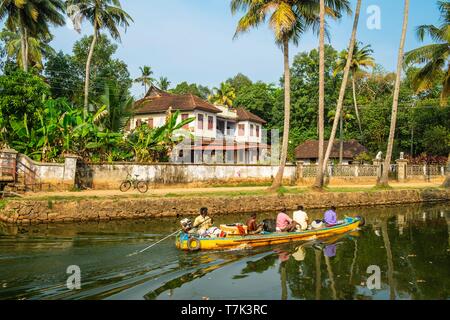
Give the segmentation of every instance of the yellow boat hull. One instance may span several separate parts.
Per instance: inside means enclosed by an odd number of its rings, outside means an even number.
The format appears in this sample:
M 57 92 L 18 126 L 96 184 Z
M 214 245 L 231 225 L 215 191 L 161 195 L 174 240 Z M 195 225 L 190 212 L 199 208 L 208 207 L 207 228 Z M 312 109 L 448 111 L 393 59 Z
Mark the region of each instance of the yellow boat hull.
M 347 218 L 345 223 L 341 225 L 317 230 L 310 230 L 302 232 L 282 233 L 274 233 L 250 236 L 244 236 L 221 238 L 199 238 L 195 240 L 201 243 L 200 244 L 198 250 L 210 250 L 233 249 L 241 249 L 253 248 L 299 241 L 308 241 L 316 239 L 324 238 L 345 233 L 356 230 L 361 225 L 361 219 Z M 187 251 L 190 250 L 188 243 L 188 238 L 186 234 L 183 233 L 177 236 L 176 245 L 178 249 Z

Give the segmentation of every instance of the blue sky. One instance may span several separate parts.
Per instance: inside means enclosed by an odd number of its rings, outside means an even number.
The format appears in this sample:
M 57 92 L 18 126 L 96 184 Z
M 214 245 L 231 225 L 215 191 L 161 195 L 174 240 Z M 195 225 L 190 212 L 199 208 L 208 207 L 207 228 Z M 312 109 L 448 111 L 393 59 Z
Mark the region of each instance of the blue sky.
M 134 22 L 123 36 L 116 56 L 126 62 L 133 77 L 138 77 L 140 65 L 151 65 L 157 77 L 163 75 L 169 78 L 173 85 L 182 81 L 194 82 L 212 87 L 241 71 L 253 80 L 277 83 L 282 74 L 283 65 L 281 52 L 273 42 L 273 36 L 267 25 L 233 40 L 236 23 L 240 15 L 232 16 L 229 7 L 230 0 L 122 0 L 123 8 L 134 18 Z M 373 46 L 376 60 L 388 70 L 395 70 L 398 48 L 400 38 L 404 0 L 363 0 L 358 39 Z M 437 24 L 438 12 L 435 0 L 411 0 L 411 6 L 406 51 L 420 45 L 414 31 L 417 26 L 423 24 Z M 331 22 L 331 45 L 340 50 L 344 49 L 348 44 L 353 21 L 353 17 L 345 17 L 339 23 Z M 51 45 L 56 49 L 70 52 L 74 42 L 82 36 L 67 27 L 54 29 L 55 38 Z M 378 5 L 381 10 L 381 30 L 369 30 L 366 25 L 367 15 L 366 10 L 369 5 Z M 315 35 L 308 33 L 302 37 L 299 47 L 291 47 L 291 58 L 298 52 L 309 50 L 318 46 L 318 40 Z M 136 84 L 132 90 L 135 95 L 142 94 L 142 88 Z M 88 24 L 83 23 L 83 33 L 88 34 L 92 31 Z M 356 4 L 356 0 L 352 0 L 352 9 Z

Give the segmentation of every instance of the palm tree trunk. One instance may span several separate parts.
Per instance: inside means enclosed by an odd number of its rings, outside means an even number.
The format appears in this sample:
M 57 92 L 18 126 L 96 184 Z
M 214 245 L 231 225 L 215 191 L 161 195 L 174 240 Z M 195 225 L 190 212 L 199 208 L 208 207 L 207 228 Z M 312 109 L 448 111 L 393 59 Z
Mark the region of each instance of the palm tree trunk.
M 340 115 L 340 140 L 339 157 L 339 164 L 341 165 L 343 164 L 344 140 L 343 129 L 344 131 L 343 124 L 344 121 L 343 116 L 343 112 L 341 112 Z
M 89 96 L 90 76 L 91 64 L 94 51 L 97 40 L 98 32 L 96 27 L 94 27 L 94 31 L 93 38 L 90 48 L 86 64 L 85 84 L 84 93 L 84 106 L 85 112 L 88 112 L 89 100 Z
M 347 85 L 351 66 L 356 38 L 357 31 L 359 20 L 361 8 L 361 4 L 362 0 L 358 0 L 357 5 L 355 12 L 355 17 L 348 51 L 348 55 L 346 65 L 344 71 L 343 81 L 342 81 L 335 117 L 331 134 L 327 149 L 325 155 L 323 167 L 323 171 L 327 170 L 326 169 L 326 165 L 330 157 L 336 135 L 337 129 L 339 122 L 340 115 L 342 112 L 343 104 Z
M 284 69 L 285 103 L 284 127 L 281 156 L 279 169 L 277 174 L 270 189 L 271 190 L 277 190 L 282 184 L 287 157 L 289 140 L 290 120 L 290 78 L 289 55 L 289 40 L 287 37 L 283 42 L 284 64 Z
M 28 67 L 26 55 L 27 54 L 26 50 L 27 52 L 26 46 L 27 48 L 27 33 L 25 27 L 21 26 L 20 29 L 21 47 L 21 53 L 22 67 L 23 71 L 28 72 Z
M 363 136 L 362 129 L 361 121 L 359 111 L 357 102 L 356 89 L 356 83 L 355 74 L 353 71 L 352 76 L 352 82 L 353 96 L 355 111 L 359 128 L 362 139 L 364 140 L 362 136 Z
M 320 25 L 319 48 L 319 113 L 318 128 L 319 140 L 318 169 L 315 183 L 313 187 L 320 189 L 323 187 L 324 179 L 324 171 L 323 167 L 324 161 L 324 120 L 325 98 L 325 49 L 324 45 L 325 31 L 325 0 L 320 0 Z
M 383 186 L 388 186 L 388 177 L 392 156 L 395 135 L 398 107 L 399 94 L 400 90 L 401 78 L 401 74 L 403 65 L 404 51 L 404 47 L 406 39 L 406 35 L 408 23 L 409 11 L 409 0 L 405 0 L 404 17 L 403 21 L 402 34 L 401 38 L 399 51 L 398 56 L 397 71 L 392 110 L 390 132 L 387 149 L 385 161 L 384 163 L 382 176 L 378 184 L 378 185 Z

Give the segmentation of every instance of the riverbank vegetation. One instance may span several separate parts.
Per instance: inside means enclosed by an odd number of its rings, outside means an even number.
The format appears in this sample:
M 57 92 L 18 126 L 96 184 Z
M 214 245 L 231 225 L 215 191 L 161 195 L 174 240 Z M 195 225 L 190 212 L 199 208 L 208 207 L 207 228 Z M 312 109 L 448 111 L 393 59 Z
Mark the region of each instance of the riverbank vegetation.
M 231 0 L 233 13 L 245 10 L 237 28 L 237 33 L 243 32 L 270 19 L 277 43 L 283 47 L 285 69 L 278 84 L 254 81 L 242 74 L 225 80 L 212 89 L 202 85 L 183 82 L 174 85 L 164 75 L 155 81 L 150 60 L 141 69 L 142 76 L 132 79 L 126 62 L 116 58 L 117 44 L 126 28 L 133 26 L 133 19 L 121 7 L 119 1 L 103 0 L 49 0 L 43 1 L 25 0 L 21 2 L 5 1 L 0 4 L 0 20 L 6 24 L 0 36 L 0 147 L 9 146 L 40 161 L 60 161 L 64 153 L 73 153 L 90 162 L 111 161 L 168 161 L 170 152 L 174 145 L 173 132 L 182 125 L 167 124 L 163 129 L 140 128 L 129 135 L 125 133 L 134 101 L 130 91 L 133 82 L 140 82 L 146 90 L 152 84 L 176 94 L 191 93 L 231 107 L 242 106 L 264 119 L 268 120 L 267 129 L 277 129 L 284 132 L 282 160 L 294 161 L 294 150 L 297 145 L 309 139 L 319 138 L 330 139 L 334 123 L 339 139 L 357 139 L 369 149 L 368 158 L 373 158 L 378 151 L 385 151 L 391 141 L 393 158 L 398 157 L 400 152 L 405 152 L 412 161 L 444 164 L 450 149 L 450 111 L 447 98 L 450 89 L 449 82 L 448 20 L 450 5 L 448 1 L 438 1 L 442 19 L 437 26 L 430 25 L 417 27 L 418 37 L 423 40 L 429 35 L 433 44 L 407 52 L 400 70 L 405 73 L 398 82 L 398 104 L 393 136 L 390 126 L 397 74 L 384 69 L 374 58 L 371 44 L 357 37 L 350 44 L 352 57 L 348 75 L 344 71 L 349 49 L 339 52 L 330 45 L 297 54 L 290 65 L 287 59 L 290 42 L 302 46 L 301 35 L 309 29 L 317 30 L 320 25 L 321 15 L 320 5 L 325 5 L 330 15 L 321 19 L 336 19 L 350 12 L 350 1 L 311 1 L 309 9 L 302 3 L 278 1 L 276 12 L 267 12 L 251 0 Z M 94 26 L 94 33 L 75 42 L 71 53 L 56 52 L 51 46 L 51 29 L 64 24 L 64 13 L 71 17 L 77 29 L 84 18 Z M 251 8 L 261 13 L 257 21 L 251 19 Z M 351 77 L 342 95 L 342 83 L 345 77 Z M 340 95 L 342 96 L 342 112 L 335 107 Z M 37 19 L 29 14 L 31 8 L 40 13 Z M 74 13 L 69 10 L 74 4 L 83 10 Z M 98 21 L 93 19 L 94 14 L 100 17 Z

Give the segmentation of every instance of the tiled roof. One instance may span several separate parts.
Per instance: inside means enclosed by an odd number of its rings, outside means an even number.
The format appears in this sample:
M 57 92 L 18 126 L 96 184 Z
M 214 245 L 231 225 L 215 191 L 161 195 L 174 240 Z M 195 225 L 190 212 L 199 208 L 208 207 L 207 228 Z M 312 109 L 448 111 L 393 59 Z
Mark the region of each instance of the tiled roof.
M 134 114 L 146 114 L 166 112 L 170 107 L 174 110 L 186 111 L 201 110 L 213 113 L 219 113 L 222 111 L 213 105 L 192 94 L 178 95 L 168 93 L 154 87 L 152 87 L 143 99 L 136 101 L 134 108 Z
M 245 109 L 241 107 L 237 108 L 237 116 L 239 121 L 251 121 L 257 123 L 264 124 L 268 123 L 267 122 L 258 116 Z
M 310 140 L 298 146 L 295 150 L 295 154 L 297 159 L 317 159 L 319 152 L 319 142 L 316 140 Z M 362 145 L 356 140 L 352 140 L 348 141 L 344 141 L 343 156 L 348 159 L 353 159 L 363 152 L 368 152 L 367 148 Z M 339 140 L 335 140 L 330 157 L 331 158 L 339 158 L 339 154 L 340 144 Z M 328 145 L 330 141 L 324 141 L 324 153 Z

